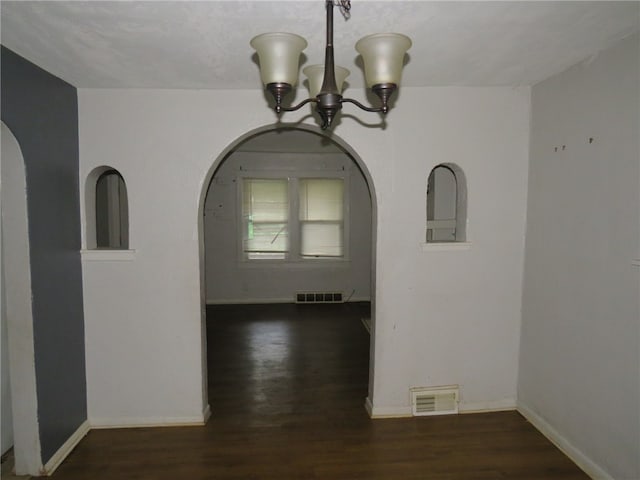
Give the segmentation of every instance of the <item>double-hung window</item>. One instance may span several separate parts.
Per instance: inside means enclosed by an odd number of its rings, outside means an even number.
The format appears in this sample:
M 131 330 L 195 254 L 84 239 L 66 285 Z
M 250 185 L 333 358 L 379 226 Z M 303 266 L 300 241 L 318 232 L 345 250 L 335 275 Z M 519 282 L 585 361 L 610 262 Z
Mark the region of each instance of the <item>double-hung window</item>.
M 298 183 L 299 201 L 300 255 L 304 258 L 343 258 L 344 216 L 344 181 L 340 178 L 301 178 Z
M 246 259 L 285 259 L 289 251 L 289 198 L 288 179 L 270 179 L 244 178 L 243 183 L 242 217 L 243 223 L 243 251 Z
M 343 259 L 345 255 L 345 180 L 342 176 L 338 178 L 300 177 L 276 178 L 245 178 L 241 181 L 242 193 L 242 251 L 244 260 L 284 260 L 293 261 L 317 259 Z

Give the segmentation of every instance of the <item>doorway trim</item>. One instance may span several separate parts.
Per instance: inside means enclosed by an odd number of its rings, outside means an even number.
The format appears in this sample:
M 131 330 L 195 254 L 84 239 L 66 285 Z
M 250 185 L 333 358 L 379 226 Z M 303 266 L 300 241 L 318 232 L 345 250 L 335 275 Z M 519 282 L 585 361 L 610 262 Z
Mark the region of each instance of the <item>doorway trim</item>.
M 376 269 L 377 221 L 378 214 L 377 199 L 374 182 L 366 164 L 354 149 L 343 139 L 331 132 L 328 134 L 318 127 L 301 124 L 276 123 L 263 126 L 249 131 L 237 138 L 219 153 L 215 158 L 203 179 L 201 188 L 197 214 L 199 259 L 200 288 L 201 332 L 203 406 L 208 406 L 206 327 L 206 297 L 204 227 L 204 205 L 209 186 L 216 172 L 225 159 L 243 143 L 256 135 L 279 130 L 299 130 L 324 137 L 338 145 L 351 158 L 361 171 L 369 190 L 371 201 L 371 328 L 369 358 L 369 374 L 368 395 L 365 401 L 365 406 L 370 413 L 374 388 L 375 355 Z
M 17 474 L 40 475 L 43 470 L 39 430 L 36 382 L 31 280 L 25 162 L 18 141 L 6 124 L 1 122 L 2 145 L 1 188 L 2 218 L 2 284 L 5 295 L 2 307 L 4 313 L 6 309 L 9 344 L 9 368 L 14 434 L 15 469 Z

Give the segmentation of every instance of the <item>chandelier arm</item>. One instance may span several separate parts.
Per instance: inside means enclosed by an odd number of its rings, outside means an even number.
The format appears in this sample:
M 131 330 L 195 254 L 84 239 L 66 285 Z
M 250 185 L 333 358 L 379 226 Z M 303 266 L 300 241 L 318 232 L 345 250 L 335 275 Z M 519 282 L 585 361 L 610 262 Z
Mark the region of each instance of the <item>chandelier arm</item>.
M 307 98 L 298 104 L 294 106 L 290 107 L 285 107 L 281 105 L 280 106 L 279 108 L 280 112 L 290 112 L 298 110 L 305 105 L 312 102 L 317 102 L 317 98 Z
M 356 100 L 348 98 L 343 98 L 342 101 L 344 104 L 345 102 L 354 104 L 361 109 L 368 112 L 381 113 L 386 114 L 388 109 L 384 107 L 369 107 L 363 104 Z

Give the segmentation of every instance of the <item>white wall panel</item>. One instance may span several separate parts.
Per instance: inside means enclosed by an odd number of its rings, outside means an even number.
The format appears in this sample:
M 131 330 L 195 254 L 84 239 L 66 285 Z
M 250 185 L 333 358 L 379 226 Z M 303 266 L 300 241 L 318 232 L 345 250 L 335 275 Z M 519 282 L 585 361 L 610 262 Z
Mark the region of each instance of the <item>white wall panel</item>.
M 533 87 L 530 179 L 519 388 L 519 404 L 542 424 L 555 431 L 556 441 L 573 450 L 575 458 L 586 458 L 584 466 L 596 477 L 605 472 L 613 478 L 640 478 L 640 292 L 639 269 L 633 263 L 640 250 L 640 176 L 639 119 L 640 107 L 639 40 L 636 34 L 590 61 L 576 66 Z
M 460 384 L 463 405 L 515 406 L 528 152 L 529 88 L 407 88 L 402 90 L 384 128 L 365 126 L 345 116 L 336 126 L 334 135 L 346 141 L 361 158 L 372 179 L 377 198 L 375 288 L 375 375 L 370 395 L 374 411 L 406 412 L 411 386 Z M 119 170 L 127 182 L 130 211 L 130 246 L 137 251 L 132 262 L 84 262 L 89 417 L 119 423 L 166 418 L 168 422 L 201 416 L 204 409 L 201 352 L 203 290 L 199 255 L 201 202 L 214 169 L 213 161 L 239 137 L 276 120 L 259 91 L 79 90 L 81 182 L 94 167 L 107 164 Z M 464 170 L 468 185 L 468 236 L 472 248 L 462 251 L 423 251 L 426 214 L 426 176 L 436 164 L 454 162 Z M 358 112 L 363 121 L 375 124 L 377 117 Z M 292 122 L 309 113 L 304 111 L 283 118 Z

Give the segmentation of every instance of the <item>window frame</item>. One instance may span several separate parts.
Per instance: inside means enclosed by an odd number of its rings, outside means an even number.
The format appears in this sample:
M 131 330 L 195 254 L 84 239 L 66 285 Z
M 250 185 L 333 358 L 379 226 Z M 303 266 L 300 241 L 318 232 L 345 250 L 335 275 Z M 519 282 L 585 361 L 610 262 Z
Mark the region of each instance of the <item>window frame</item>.
M 292 234 L 291 229 L 291 198 L 290 177 L 255 176 L 253 175 L 249 176 L 243 175 L 238 178 L 238 188 L 239 195 L 238 206 L 238 221 L 239 227 L 238 232 L 239 248 L 239 252 L 242 258 L 247 261 L 256 261 L 260 262 L 271 261 L 282 261 L 287 259 L 291 251 L 291 238 Z M 287 233 L 289 241 L 283 258 L 248 258 L 248 252 L 245 252 L 244 245 L 244 230 L 245 226 L 244 213 L 244 188 L 246 180 L 286 180 L 287 196 L 288 200 L 287 217 L 286 221 L 287 229 Z M 265 223 L 277 223 L 275 222 L 262 222 Z
M 343 177 L 329 176 L 316 177 L 301 176 L 296 178 L 297 200 L 300 201 L 301 185 L 302 181 L 307 180 L 340 180 L 342 183 L 342 216 L 341 220 L 304 220 L 300 219 L 301 209 L 299 202 L 296 209 L 297 217 L 297 228 L 299 237 L 298 252 L 300 258 L 306 260 L 342 260 L 345 255 L 345 246 L 346 242 L 345 227 L 345 205 L 346 183 Z M 317 255 L 305 255 L 302 253 L 303 243 L 303 230 L 305 225 L 341 225 L 341 246 L 342 255 L 336 255 L 332 256 L 328 255 L 323 256 Z
M 238 262 L 242 264 L 254 266 L 279 264 L 300 265 L 316 265 L 341 264 L 350 261 L 349 241 L 350 237 L 350 193 L 350 173 L 348 169 L 330 170 L 260 170 L 256 169 L 248 170 L 241 169 L 236 176 L 237 190 L 236 195 L 238 208 L 236 213 Z M 288 179 L 289 215 L 288 219 L 289 235 L 289 249 L 284 259 L 248 259 L 244 251 L 243 192 L 245 179 Z M 341 179 L 343 183 L 343 218 L 342 241 L 343 256 L 339 257 L 302 257 L 301 252 L 301 222 L 299 216 L 299 179 Z

